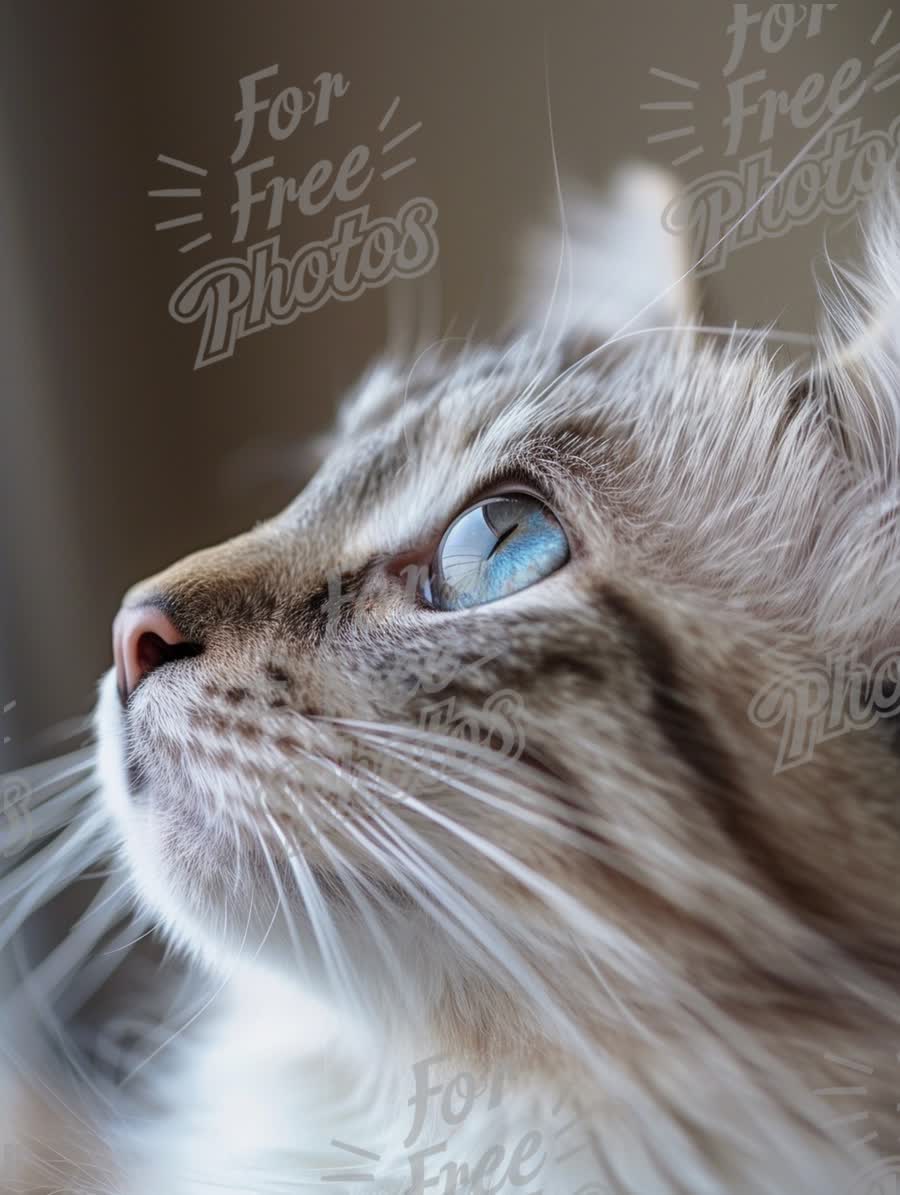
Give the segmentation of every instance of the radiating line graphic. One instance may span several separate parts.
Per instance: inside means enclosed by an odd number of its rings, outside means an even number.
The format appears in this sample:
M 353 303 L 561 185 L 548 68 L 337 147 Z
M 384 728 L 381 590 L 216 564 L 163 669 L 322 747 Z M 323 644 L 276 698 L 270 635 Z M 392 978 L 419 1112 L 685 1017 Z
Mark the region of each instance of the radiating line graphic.
M 662 70 L 658 68 L 652 67 L 649 72 L 652 76 L 695 90 L 699 90 L 700 86 L 699 82 Z
M 195 186 L 157 188 L 147 192 L 148 196 L 155 199 L 172 200 L 202 199 L 202 187 Z M 161 164 L 195 176 L 206 177 L 209 171 L 199 166 L 164 154 L 158 154 L 157 161 Z M 202 212 L 193 212 L 157 222 L 154 226 L 156 231 L 164 231 L 200 222 L 205 218 Z M 179 246 L 179 252 L 186 253 L 212 239 L 212 233 L 205 233 Z
M 205 169 L 178 159 L 173 158 L 163 154 L 159 154 L 157 159 L 161 164 L 169 165 L 190 173 L 205 177 L 209 172 Z
M 694 101 L 687 99 L 650 101 L 641 105 L 642 110 L 658 112 L 691 112 L 694 108 Z M 699 90 L 700 86 L 699 82 L 652 66 L 649 72 L 651 76 L 690 90 Z M 691 136 L 697 132 L 694 124 L 650 135 L 647 139 L 648 144 L 656 144 Z M 703 145 L 698 145 L 672 159 L 671 165 L 676 168 L 704 153 Z
M 419 121 L 392 137 L 381 147 L 381 156 L 389 154 L 398 146 L 421 129 L 423 122 Z M 381 180 L 386 180 L 400 173 L 416 163 L 416 158 L 412 156 L 381 171 Z M 396 96 L 390 105 L 378 125 L 378 131 L 383 134 L 392 120 L 400 103 L 400 97 Z
M 870 39 L 870 41 L 873 46 L 877 43 L 892 17 L 892 10 L 888 9 L 882 19 L 875 31 Z

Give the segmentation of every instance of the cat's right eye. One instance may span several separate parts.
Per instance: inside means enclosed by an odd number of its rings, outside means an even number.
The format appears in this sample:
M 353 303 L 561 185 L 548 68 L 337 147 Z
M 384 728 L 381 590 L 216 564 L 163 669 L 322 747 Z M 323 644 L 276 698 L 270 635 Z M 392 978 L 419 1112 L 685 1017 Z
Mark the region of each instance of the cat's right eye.
M 567 562 L 570 554 L 568 540 L 560 523 L 543 502 L 529 493 L 509 493 L 485 499 L 457 517 L 443 536 L 431 565 L 424 596 L 435 609 L 447 611 L 462 609 L 489 603 L 524 589 L 555 572 Z

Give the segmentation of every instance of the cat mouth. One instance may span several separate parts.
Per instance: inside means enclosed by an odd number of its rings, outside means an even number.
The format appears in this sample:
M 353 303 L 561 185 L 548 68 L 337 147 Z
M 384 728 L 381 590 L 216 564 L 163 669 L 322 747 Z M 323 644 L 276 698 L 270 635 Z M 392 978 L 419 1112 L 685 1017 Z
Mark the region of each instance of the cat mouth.
M 236 802 L 234 809 L 241 808 L 241 793 L 263 793 L 276 799 L 270 808 L 292 808 L 294 802 L 314 794 L 327 801 L 333 814 L 347 813 L 372 761 L 356 759 L 351 749 L 344 749 L 310 734 L 311 715 L 293 715 L 289 724 L 266 728 L 245 715 L 228 717 L 190 697 L 184 702 L 174 694 L 163 702 L 142 687 L 122 704 L 119 686 L 115 684 L 115 710 L 109 702 L 105 718 L 114 717 L 121 776 L 128 799 L 141 804 L 162 800 L 168 807 L 203 800 L 209 789 L 230 785 Z M 181 724 L 183 733 L 172 732 L 166 722 Z
M 133 738 L 131 724 L 127 719 L 123 719 L 123 739 L 125 774 L 126 787 L 129 795 L 133 798 L 138 797 L 150 788 L 151 780 L 144 761 L 137 756 L 133 748 L 132 739 Z

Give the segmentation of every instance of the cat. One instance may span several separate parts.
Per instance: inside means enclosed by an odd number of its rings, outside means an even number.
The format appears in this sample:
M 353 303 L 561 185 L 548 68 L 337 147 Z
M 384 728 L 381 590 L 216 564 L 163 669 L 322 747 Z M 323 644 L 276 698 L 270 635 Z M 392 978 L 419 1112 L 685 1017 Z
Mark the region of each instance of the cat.
M 862 304 L 843 275 L 809 364 L 781 359 L 769 334 L 704 327 L 685 249 L 659 222 L 674 185 L 656 170 L 636 165 L 620 172 L 608 202 L 569 205 L 566 254 L 536 243 L 529 257 L 543 283 L 526 283 L 531 331 L 502 343 L 379 363 L 344 404 L 318 473 L 286 511 L 233 540 L 190 556 L 130 590 L 116 623 L 116 665 L 100 683 L 95 752 L 72 770 L 98 779 L 99 797 L 85 796 L 69 873 L 110 851 L 124 868 L 129 891 L 186 967 L 188 985 L 213 977 L 188 1017 L 161 1016 L 162 1034 L 137 1065 L 150 1112 L 125 1116 L 114 1084 L 103 1109 L 84 1092 L 75 1119 L 104 1152 L 86 1189 L 132 1195 L 400 1192 L 668 1195 L 862 1194 L 900 1171 L 897 1052 L 900 1042 L 899 735 L 887 715 L 818 739 L 798 766 L 779 764 L 780 708 L 816 727 L 803 698 L 851 648 L 860 667 L 892 651 L 900 634 L 898 300 L 900 293 L 900 205 L 891 193 L 870 214 Z M 51 1185 L 47 1160 L 33 1160 L 32 1190 Z

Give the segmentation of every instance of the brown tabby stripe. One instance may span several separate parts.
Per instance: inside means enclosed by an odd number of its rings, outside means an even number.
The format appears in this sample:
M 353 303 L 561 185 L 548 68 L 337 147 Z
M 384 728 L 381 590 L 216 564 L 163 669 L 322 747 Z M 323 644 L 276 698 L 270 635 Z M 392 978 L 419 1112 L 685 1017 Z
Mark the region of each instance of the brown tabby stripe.
M 736 763 L 724 747 L 708 718 L 680 689 L 677 664 L 667 639 L 625 595 L 605 583 L 596 591 L 598 599 L 630 634 L 652 689 L 655 722 L 667 744 L 697 779 L 697 791 L 707 811 L 731 845 L 753 871 L 763 885 L 804 918 L 818 923 L 836 913 L 827 892 L 798 876 L 796 865 L 780 856 L 776 845 L 759 832 L 759 824 L 740 778 Z

